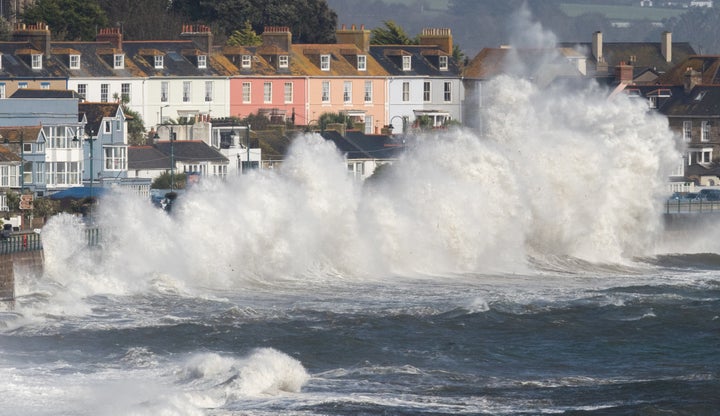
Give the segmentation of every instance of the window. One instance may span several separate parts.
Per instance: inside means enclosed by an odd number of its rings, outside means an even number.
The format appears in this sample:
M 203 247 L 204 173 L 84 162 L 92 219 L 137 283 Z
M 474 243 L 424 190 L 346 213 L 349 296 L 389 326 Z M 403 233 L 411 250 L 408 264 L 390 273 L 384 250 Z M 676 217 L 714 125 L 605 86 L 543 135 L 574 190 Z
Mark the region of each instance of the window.
M 121 97 L 123 101 L 123 102 L 127 102 L 129 103 L 131 99 L 131 84 L 129 83 L 122 83 L 121 86 Z
M 452 83 L 450 82 L 444 82 L 444 102 L 448 102 L 452 101 Z
M 448 70 L 448 56 L 439 56 L 439 68 L 441 71 L 445 71 Z
M 114 61 L 114 69 L 123 69 L 124 67 L 124 54 L 116 54 L 115 53 L 113 63 Z
M 106 119 L 103 123 L 103 129 L 104 133 L 111 133 L 112 129 L 112 125 L 111 121 L 107 120 Z
M 164 66 L 164 60 L 162 55 L 158 55 L 154 56 L 154 68 L 157 69 L 162 69 Z
M 100 101 L 103 102 L 108 102 L 109 94 L 109 84 L 101 84 Z
M 21 89 L 27 89 L 28 87 L 28 83 L 26 82 L 19 82 L 18 84 L 18 88 Z
M 169 82 L 167 81 L 162 81 L 161 84 L 161 102 L 168 102 L 169 98 Z
M 104 170 L 117 171 L 122 171 L 127 169 L 127 148 L 123 146 L 124 147 L 104 147 Z
M 205 102 L 212 102 L 213 100 L 213 81 L 205 81 Z
M 372 81 L 365 81 L 364 96 L 364 102 L 367 103 L 371 103 L 373 99 L 373 86 Z
M 251 56 L 249 55 L 242 55 L 241 60 L 241 64 L 242 68 L 250 68 L 251 66 Z
M 686 142 L 690 142 L 692 139 L 692 121 L 683 121 L 683 138 Z
M 263 88 L 264 93 L 263 97 L 264 99 L 264 103 L 268 103 L 272 102 L 272 83 L 270 82 L 264 82 L 264 90 Z
M 323 71 L 329 71 L 330 69 L 330 55 L 321 55 L 320 58 L 320 69 Z
M 367 67 L 367 59 L 366 55 L 358 55 L 357 58 L 357 67 L 358 71 L 366 71 Z
M 243 82 L 242 85 L 242 99 L 243 103 L 250 103 L 251 101 L 251 83 L 249 82 Z
M 405 71 L 409 71 L 412 69 L 411 62 L 411 56 L 402 56 L 402 70 Z
M 33 54 L 32 53 L 31 58 L 32 69 L 42 69 L 42 55 L 38 54 Z
M 184 81 L 183 84 L 183 102 L 190 102 L 191 100 L 191 91 L 192 85 L 191 81 Z
M 207 68 L 207 56 L 205 55 L 198 55 L 197 58 L 197 65 L 199 69 L 203 69 Z
M 325 103 L 329 103 L 330 101 L 330 82 L 328 81 L 323 81 L 322 84 L 322 102 Z
M 77 87 L 77 91 L 81 98 L 84 100 L 87 98 L 87 84 L 78 84 Z
M 352 82 L 350 81 L 346 81 L 344 82 L 343 93 L 343 102 L 347 104 L 352 102 Z
M 80 55 L 74 54 L 73 55 L 69 55 L 69 68 L 72 69 L 80 69 Z
M 706 142 L 710 141 L 710 122 L 708 121 L 702 121 L 701 124 L 701 140 L 702 142 Z
M 5 83 L 0 83 L 0 99 L 2 99 L 6 98 L 6 87 Z
M 47 170 L 46 175 L 46 183 L 49 185 L 77 185 L 81 183 L 80 176 L 80 162 L 56 162 L 54 163 L 46 163 Z
M 431 100 L 431 82 L 429 81 L 425 81 L 423 85 L 423 101 L 426 102 L 430 102 Z
M 45 90 L 49 90 L 50 88 L 50 82 L 41 82 L 41 89 Z
M 286 82 L 284 85 L 284 99 L 285 103 L 292 103 L 293 101 L 293 83 L 291 82 Z
M 402 85 L 402 101 L 407 103 L 410 99 L 410 83 L 408 82 L 403 82 Z
M 279 68 L 288 68 L 289 64 L 289 59 L 288 55 L 280 55 L 278 59 L 278 64 Z

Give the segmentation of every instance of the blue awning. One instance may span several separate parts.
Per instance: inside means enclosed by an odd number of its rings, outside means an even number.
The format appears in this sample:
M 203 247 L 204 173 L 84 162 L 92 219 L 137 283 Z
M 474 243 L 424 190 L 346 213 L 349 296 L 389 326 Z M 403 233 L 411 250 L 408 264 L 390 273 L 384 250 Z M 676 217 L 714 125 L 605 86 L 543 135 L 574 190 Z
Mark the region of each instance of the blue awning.
M 54 193 L 48 197 L 55 200 L 68 198 L 71 199 L 78 199 L 89 198 L 91 195 L 91 188 L 87 187 L 73 187 L 65 190 Z M 109 191 L 107 189 L 99 187 L 92 187 L 92 197 L 101 197 Z

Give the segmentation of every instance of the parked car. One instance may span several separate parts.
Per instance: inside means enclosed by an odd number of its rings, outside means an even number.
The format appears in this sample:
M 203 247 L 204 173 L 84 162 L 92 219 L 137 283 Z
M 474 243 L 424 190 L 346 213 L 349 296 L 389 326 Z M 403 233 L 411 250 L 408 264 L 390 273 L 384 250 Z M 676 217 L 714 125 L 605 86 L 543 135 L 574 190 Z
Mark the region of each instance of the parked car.
M 671 202 L 673 201 L 678 202 L 686 202 L 697 201 L 699 196 L 698 193 L 690 192 L 675 192 L 670 196 L 668 200 Z
M 698 193 L 697 200 L 704 201 L 720 201 L 720 189 L 703 189 Z

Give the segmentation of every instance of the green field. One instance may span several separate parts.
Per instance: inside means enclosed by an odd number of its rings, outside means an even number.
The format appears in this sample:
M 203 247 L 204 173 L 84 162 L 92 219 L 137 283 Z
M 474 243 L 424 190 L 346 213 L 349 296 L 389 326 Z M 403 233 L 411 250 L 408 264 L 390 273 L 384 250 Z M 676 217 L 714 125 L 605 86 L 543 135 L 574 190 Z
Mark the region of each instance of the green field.
M 560 5 L 562 11 L 570 17 L 576 17 L 585 13 L 596 13 L 604 15 L 606 18 L 614 20 L 646 20 L 657 21 L 681 15 L 687 11 L 687 9 L 675 9 L 651 7 L 629 6 L 601 5 L 575 4 L 571 3 L 564 3 Z

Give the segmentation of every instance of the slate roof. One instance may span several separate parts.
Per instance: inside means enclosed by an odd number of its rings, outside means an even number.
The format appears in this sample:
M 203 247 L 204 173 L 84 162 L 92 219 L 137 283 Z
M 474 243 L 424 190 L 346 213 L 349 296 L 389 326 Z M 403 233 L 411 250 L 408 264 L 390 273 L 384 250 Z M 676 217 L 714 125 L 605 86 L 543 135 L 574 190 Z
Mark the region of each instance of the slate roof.
M 56 60 L 44 54 L 29 42 L 0 42 L 0 53 L 2 56 L 2 67 L 0 70 L 0 79 L 63 79 L 68 78 L 63 69 Z M 42 65 L 40 69 L 32 69 L 31 54 L 42 54 Z
M 17 154 L 11 150 L 5 145 L 0 145 L 0 163 L 4 163 L 21 162 L 21 157 Z
M 688 57 L 696 54 L 689 42 L 672 42 L 672 58 L 670 62 L 667 62 L 662 53 L 662 42 L 602 42 L 602 55 L 609 68 L 613 68 L 617 66 L 622 62 L 630 63 L 637 68 L 652 68 L 657 71 L 664 72 L 670 69 Z M 582 51 L 591 62 L 595 62 L 595 58 L 592 54 L 592 42 L 583 42 L 577 43 L 563 42 L 557 46 L 573 48 L 578 52 Z
M 170 159 L 169 155 L 162 152 L 154 146 L 128 146 L 128 171 L 137 170 L 164 169 L 169 169 L 170 165 Z
M 720 118 L 720 85 L 700 85 L 692 89 L 689 94 L 679 93 L 675 95 L 662 107 L 661 112 L 667 116 L 684 117 L 693 117 Z
M 100 131 L 100 124 L 102 123 L 102 119 L 106 117 L 115 117 L 121 105 L 120 103 L 102 102 L 82 102 L 78 104 L 78 109 L 79 113 L 84 114 L 86 118 L 86 130 L 96 133 Z
M 53 99 L 72 98 L 76 98 L 80 99 L 82 97 L 73 90 L 62 90 L 40 89 L 31 89 L 24 88 L 16 90 L 9 98 L 32 99 L 44 98 Z
M 658 77 L 657 83 L 675 85 L 683 85 L 686 72 L 689 67 L 700 73 L 702 77 L 701 84 L 720 84 L 720 56 L 708 55 L 694 55 L 688 57 L 677 65 Z
M 360 131 L 348 130 L 344 138 L 339 132 L 330 130 L 320 133 L 324 139 L 333 141 L 340 152 L 344 153 L 348 159 L 354 160 L 361 159 L 395 159 L 405 149 L 402 143 L 390 136 L 382 135 L 367 135 Z
M 218 163 L 229 162 L 227 158 L 219 152 L 206 144 L 205 142 L 197 140 L 176 140 L 171 150 L 171 141 L 159 141 L 154 145 L 158 150 L 164 154 L 169 155 L 173 150 L 175 160 L 187 163 L 196 163 L 206 161 Z
M 466 66 L 463 74 L 465 78 L 476 79 L 488 79 L 502 74 L 515 73 L 526 76 L 536 75 L 544 70 L 552 73 L 553 77 L 578 77 L 582 75 L 577 68 L 555 49 L 522 49 L 500 48 L 483 48 Z
M 8 140 L 12 144 L 17 144 L 19 153 L 19 145 L 22 131 L 22 136 L 23 140 L 28 142 L 37 140 L 38 137 L 42 128 L 41 126 L 18 126 L 16 127 L 0 127 L 0 135 L 3 139 L 0 139 L 0 144 L 4 144 L 4 140 Z
M 438 46 L 430 45 L 370 45 L 370 53 L 373 57 L 390 75 L 397 76 L 425 76 L 448 77 L 458 77 L 461 71 L 459 66 L 453 57 L 441 51 Z M 440 71 L 439 67 L 438 56 L 448 56 L 448 69 Z M 411 56 L 411 70 L 407 71 L 403 71 L 402 66 L 402 56 Z
M 52 50 L 59 53 L 53 56 L 54 61 L 58 62 L 58 66 L 62 68 L 63 73 L 68 73 L 72 78 L 93 77 L 142 77 L 146 75 L 137 66 L 126 51 L 114 48 L 112 44 L 108 42 L 60 42 L 52 41 Z M 71 49 L 80 53 L 80 69 L 69 69 L 69 52 Z M 114 54 L 125 54 L 124 68 L 114 69 Z
M 160 77 L 164 76 L 195 77 L 226 75 L 231 75 L 234 68 L 228 68 L 224 65 L 213 64 L 214 54 L 208 55 L 198 50 L 193 42 L 189 40 L 157 40 L 155 41 L 123 41 L 123 48 L 128 58 L 133 61 L 139 71 L 149 76 Z M 206 68 L 199 68 L 197 60 L 198 55 L 207 55 Z M 155 68 L 155 56 L 163 56 L 163 68 Z

